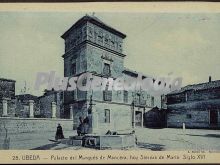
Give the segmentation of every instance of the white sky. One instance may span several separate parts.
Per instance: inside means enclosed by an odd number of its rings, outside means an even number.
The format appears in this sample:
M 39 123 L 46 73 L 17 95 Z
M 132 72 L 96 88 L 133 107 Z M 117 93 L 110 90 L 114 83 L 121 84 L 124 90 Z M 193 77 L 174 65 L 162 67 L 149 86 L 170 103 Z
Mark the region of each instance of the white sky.
M 211 14 L 207 13 L 169 13 L 114 13 L 96 13 L 97 17 L 107 24 L 128 35 L 124 43 L 124 53 L 128 55 L 125 59 L 125 67 L 141 72 L 147 75 L 158 76 L 167 76 L 171 71 L 174 76 L 183 77 L 183 85 L 205 82 L 208 81 L 208 76 L 211 75 L 213 80 L 220 79 L 220 14 L 216 13 Z M 33 90 L 37 72 L 48 72 L 54 69 L 58 76 L 63 76 L 63 60 L 61 56 L 64 54 L 64 41 L 60 37 L 67 29 L 86 13 L 66 12 L 0 12 L 0 30 L 1 34 L 0 41 L 0 77 L 13 79 L 16 80 L 16 94 L 19 94 L 21 89 L 24 85 L 24 81 L 26 81 L 31 94 L 39 95 L 43 92 Z

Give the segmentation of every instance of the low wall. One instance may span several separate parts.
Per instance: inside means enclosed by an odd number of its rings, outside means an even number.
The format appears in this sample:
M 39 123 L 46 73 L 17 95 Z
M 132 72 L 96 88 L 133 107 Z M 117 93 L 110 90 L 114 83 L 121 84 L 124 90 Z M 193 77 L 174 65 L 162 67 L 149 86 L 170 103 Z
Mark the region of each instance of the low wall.
M 84 137 L 84 142 L 86 147 L 90 147 L 100 149 L 122 149 L 126 148 L 135 147 L 136 145 L 136 138 L 134 134 L 128 134 L 126 135 L 109 135 L 91 136 L 89 135 Z M 91 142 L 92 141 L 94 142 Z
M 64 135 L 65 137 L 65 133 L 68 133 L 73 132 L 73 121 L 69 119 L 63 119 L 41 118 L 8 118 L 0 117 L 0 149 L 31 149 L 37 147 L 41 145 L 45 145 L 45 143 L 49 142 L 48 139 L 54 138 L 56 131 L 57 124 L 60 123 L 63 129 Z

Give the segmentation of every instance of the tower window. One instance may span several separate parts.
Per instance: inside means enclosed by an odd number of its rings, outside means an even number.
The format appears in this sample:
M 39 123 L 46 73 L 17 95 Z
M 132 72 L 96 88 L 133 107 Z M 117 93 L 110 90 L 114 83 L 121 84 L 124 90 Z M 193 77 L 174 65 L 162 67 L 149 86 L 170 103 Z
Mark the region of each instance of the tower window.
M 71 73 L 72 75 L 76 74 L 76 63 L 73 63 L 71 66 Z
M 110 110 L 109 109 L 105 109 L 105 123 L 110 123 Z
M 128 101 L 128 91 L 124 91 L 124 103 L 127 103 Z
M 104 91 L 103 92 L 103 100 L 106 101 L 112 101 L 112 91 L 107 89 L 109 88 L 109 83 L 107 83 Z
M 110 68 L 110 64 L 104 63 L 103 74 L 103 75 L 108 76 L 110 76 L 111 72 Z

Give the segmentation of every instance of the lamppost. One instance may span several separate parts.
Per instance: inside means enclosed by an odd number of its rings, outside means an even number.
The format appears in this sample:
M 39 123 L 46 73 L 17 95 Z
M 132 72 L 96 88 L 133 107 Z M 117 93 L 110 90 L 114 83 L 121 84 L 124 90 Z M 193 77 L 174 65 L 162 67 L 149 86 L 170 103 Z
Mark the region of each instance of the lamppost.
M 95 117 L 93 109 L 93 105 L 96 105 L 94 104 L 93 103 L 93 94 L 92 83 L 91 81 L 90 87 L 91 93 L 89 103 L 88 112 L 88 116 L 90 120 L 89 119 L 90 132 L 89 130 L 90 133 L 94 132 L 94 128 L 95 124 L 96 120 L 95 122 Z M 93 78 L 94 77 L 90 78 L 90 81 L 94 80 L 93 79 Z

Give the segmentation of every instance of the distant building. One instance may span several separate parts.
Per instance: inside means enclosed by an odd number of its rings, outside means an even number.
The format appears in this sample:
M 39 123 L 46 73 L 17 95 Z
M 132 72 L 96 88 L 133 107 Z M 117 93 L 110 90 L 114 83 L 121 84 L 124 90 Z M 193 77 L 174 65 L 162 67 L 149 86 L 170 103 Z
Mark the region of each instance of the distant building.
M 31 99 L 33 101 L 34 115 L 33 117 L 38 117 L 40 114 L 39 104 L 38 97 L 30 94 L 19 94 L 21 95 L 16 95 L 15 98 L 16 98 L 15 102 L 16 106 L 15 116 L 17 117 L 24 118 L 28 118 L 30 114 L 28 113 L 30 113 L 29 108 L 29 103 Z
M 167 113 L 167 127 L 181 127 L 184 122 L 187 128 L 220 128 L 220 80 L 215 81 L 211 81 L 211 76 L 208 82 L 199 84 L 189 85 L 185 87 L 181 88 L 181 90 L 175 91 L 170 93 L 166 95 Z
M 15 97 L 15 85 L 16 81 L 14 80 L 2 78 L 0 78 L 0 99 L 5 98 L 9 98 L 14 99 Z
M 51 91 L 45 90 L 45 92 L 43 96 L 38 97 L 39 101 L 40 111 L 40 116 L 38 117 L 45 118 L 51 118 L 52 116 L 52 110 L 51 106 L 53 101 L 56 105 L 56 117 L 59 118 L 69 118 L 69 115 L 64 113 L 63 100 L 63 91 L 57 91 L 49 90 Z
M 16 81 L 14 80 L 2 78 L 0 78 L 0 116 L 14 116 L 15 114 L 15 85 Z M 3 108 L 5 108 L 8 110 L 3 111 Z
M 137 72 L 128 69 L 124 67 L 124 60 L 126 56 L 123 52 L 123 41 L 126 37 L 126 35 L 107 25 L 94 16 L 85 16 L 80 19 L 61 36 L 65 41 L 65 54 L 63 55 L 64 61 L 64 76 L 67 77 L 77 76 L 87 72 L 91 73 L 102 78 L 108 78 L 110 77 L 114 79 L 120 77 L 128 78 L 137 76 Z M 143 126 L 144 121 L 143 120 L 144 112 L 155 106 L 157 99 L 142 91 L 120 91 L 108 90 L 108 83 L 106 86 L 106 90 L 102 91 L 92 91 L 94 90 L 85 91 L 75 90 L 71 92 L 65 92 L 64 97 L 64 102 L 65 112 L 72 116 L 73 118 L 75 129 L 78 125 L 80 116 L 85 118 L 86 116 L 90 117 L 91 132 L 106 132 L 109 130 L 128 130 L 136 126 Z
M 155 107 L 150 110 L 146 112 L 145 111 L 144 118 L 144 126 L 148 128 L 161 128 L 166 127 L 166 109 L 159 109 L 157 106 Z

